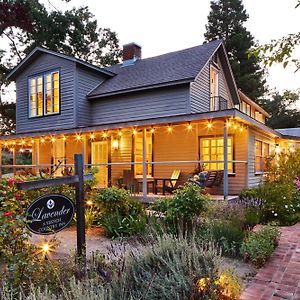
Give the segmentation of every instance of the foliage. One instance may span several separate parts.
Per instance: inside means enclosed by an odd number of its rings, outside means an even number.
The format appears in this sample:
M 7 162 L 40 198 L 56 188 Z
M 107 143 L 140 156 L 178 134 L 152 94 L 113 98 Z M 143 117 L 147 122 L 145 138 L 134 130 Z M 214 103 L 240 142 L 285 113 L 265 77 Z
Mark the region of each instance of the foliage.
M 47 9 L 45 5 L 42 1 L 22 0 L 8 0 L 1 3 L 0 10 L 0 36 L 8 40 L 9 44 L 9 49 L 0 49 L 0 86 L 7 83 L 5 78 L 10 69 L 22 60 L 31 50 L 37 46 L 43 46 L 52 50 L 76 57 L 99 66 L 105 66 L 117 63 L 121 53 L 118 43 L 119 43 L 116 33 L 107 28 L 99 28 L 97 21 L 87 7 L 73 8 L 63 11 L 52 5 L 52 9 Z
M 7 135 L 15 133 L 16 122 L 16 118 L 15 113 L 16 107 L 15 103 L 11 103 L 3 102 L 0 101 L 0 136 L 3 135 Z
M 273 252 L 277 244 L 279 237 L 279 230 L 275 227 L 267 226 L 257 232 L 251 232 L 243 243 L 241 248 L 241 252 L 245 260 L 249 260 L 254 264 L 259 267 L 263 265 L 269 259 Z
M 185 231 L 200 215 L 205 209 L 208 202 L 209 198 L 208 196 L 201 193 L 201 188 L 191 183 L 187 183 L 175 191 L 173 198 L 168 198 L 159 200 L 151 206 L 151 209 L 157 211 L 164 213 L 165 217 L 164 220 L 169 225 L 172 230 L 177 230 L 179 225 L 182 225 L 182 230 Z
M 200 239 L 203 241 L 211 242 L 218 246 L 222 250 L 222 254 L 235 257 L 239 255 L 241 245 L 244 237 L 244 233 L 242 228 L 233 223 L 229 221 L 219 220 L 213 220 L 207 224 L 200 232 Z
M 248 51 L 255 45 L 253 37 L 243 24 L 249 19 L 241 0 L 213 0 L 211 3 L 211 10 L 208 17 L 208 23 L 206 26 L 205 40 L 209 41 L 217 39 L 223 39 L 225 44 L 229 59 L 238 88 L 239 88 L 252 99 L 256 100 L 263 95 L 266 89 L 265 86 L 264 72 L 261 68 L 258 62 L 258 58 L 254 56 L 248 57 Z
M 299 93 L 293 92 L 286 90 L 281 94 L 278 92 L 271 94 L 271 99 L 263 99 L 259 100 L 259 105 L 267 111 L 270 115 L 266 122 L 266 124 L 272 128 L 294 128 L 300 126 L 300 113 L 299 109 L 294 108 L 296 103 L 299 99 Z
M 94 196 L 95 202 L 100 212 L 99 220 L 99 224 L 105 228 L 107 235 L 113 238 L 124 236 L 130 236 L 144 231 L 146 226 L 147 220 L 143 206 L 140 202 L 132 200 L 128 191 L 114 186 L 115 187 L 106 188 L 99 190 Z
M 20 287 L 27 290 L 32 282 L 39 282 L 43 284 L 50 283 L 51 276 L 50 275 L 56 267 L 55 264 L 51 265 L 44 261 L 44 257 L 41 253 L 41 250 L 37 247 L 29 243 L 30 234 L 26 227 L 26 222 L 24 213 L 29 201 L 25 193 L 17 190 L 15 186 L 15 179 L 0 180 L 0 205 L 1 209 L 0 216 L 0 278 L 5 279 L 10 287 Z

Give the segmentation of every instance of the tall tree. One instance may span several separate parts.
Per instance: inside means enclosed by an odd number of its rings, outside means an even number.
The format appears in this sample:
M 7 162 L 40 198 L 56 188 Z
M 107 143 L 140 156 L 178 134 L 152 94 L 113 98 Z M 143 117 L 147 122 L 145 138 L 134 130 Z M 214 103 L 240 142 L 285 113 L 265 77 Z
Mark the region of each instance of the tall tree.
M 0 103 L 0 136 L 4 135 L 8 135 L 14 133 L 15 133 L 16 120 L 15 111 L 15 103 L 9 103 L 3 102 L 5 103 Z
M 74 8 L 64 11 L 58 9 L 52 5 L 51 9 L 46 7 L 40 0 L 2 0 L 0 3 L 0 38 L 8 40 L 8 48 L 0 45 L 0 89 L 3 90 L 8 83 L 6 80 L 6 76 L 11 69 L 17 64 L 36 46 L 43 46 L 49 49 L 79 58 L 99 66 L 106 66 L 112 64 L 117 63 L 121 54 L 117 34 L 108 28 L 99 28 L 97 21 L 87 7 Z M 0 103 L 1 101 L 1 92 L 0 94 Z M 4 110 L 1 114 L 5 114 Z M 70 0 L 63 0 L 67 2 Z
M 283 94 L 276 92 L 272 94 L 271 99 L 260 100 L 259 103 L 270 115 L 270 117 L 267 121 L 267 125 L 273 128 L 289 128 L 300 127 L 300 111 L 296 107 L 296 103 L 299 99 L 299 93 L 288 91 L 284 91 Z
M 228 53 L 229 59 L 238 88 L 239 88 L 252 99 L 256 101 L 260 97 L 266 92 L 264 73 L 264 71 L 260 66 L 257 58 L 253 56 L 248 58 L 248 52 L 250 48 L 254 46 L 254 38 L 244 26 L 244 22 L 246 22 L 249 17 L 242 3 L 242 0 L 213 0 L 211 3 L 211 10 L 208 16 L 208 23 L 206 26 L 206 33 L 204 34 L 206 41 L 211 41 L 217 39 L 223 39 Z

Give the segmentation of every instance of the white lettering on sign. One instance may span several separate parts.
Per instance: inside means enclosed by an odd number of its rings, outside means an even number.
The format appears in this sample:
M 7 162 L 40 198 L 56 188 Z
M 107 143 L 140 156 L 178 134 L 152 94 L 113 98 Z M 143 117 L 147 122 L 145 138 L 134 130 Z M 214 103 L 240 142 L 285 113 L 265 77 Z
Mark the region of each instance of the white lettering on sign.
M 39 222 L 56 217 L 58 217 L 66 215 L 70 212 L 70 208 L 68 208 L 66 209 L 64 205 L 61 209 L 62 210 L 52 211 L 54 212 L 43 213 L 44 209 L 44 207 L 42 208 L 35 208 L 32 213 L 32 222 Z

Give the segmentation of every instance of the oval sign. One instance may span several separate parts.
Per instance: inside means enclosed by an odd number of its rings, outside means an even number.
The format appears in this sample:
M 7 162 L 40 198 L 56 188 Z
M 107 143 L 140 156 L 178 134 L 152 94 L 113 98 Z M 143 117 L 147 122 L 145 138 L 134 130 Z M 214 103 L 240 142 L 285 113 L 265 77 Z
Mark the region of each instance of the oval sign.
M 41 235 L 46 235 L 53 234 L 67 227 L 72 220 L 74 215 L 74 205 L 71 199 L 63 195 L 59 194 L 49 194 L 40 197 L 33 201 L 26 211 L 26 217 L 28 222 L 26 227 L 32 232 Z

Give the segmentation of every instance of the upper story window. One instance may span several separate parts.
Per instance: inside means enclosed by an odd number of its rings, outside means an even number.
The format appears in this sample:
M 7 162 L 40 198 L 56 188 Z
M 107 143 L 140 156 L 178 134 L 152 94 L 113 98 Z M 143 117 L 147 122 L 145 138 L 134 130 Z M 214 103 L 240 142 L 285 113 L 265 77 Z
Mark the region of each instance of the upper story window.
M 29 117 L 34 117 L 55 114 L 60 112 L 60 100 L 59 77 L 59 71 L 53 71 L 44 74 L 35 76 L 30 78 L 29 81 Z
M 217 110 L 218 108 L 218 101 L 219 91 L 218 87 L 219 75 L 218 69 L 212 66 L 210 68 L 210 110 L 213 111 Z
M 244 101 L 242 101 L 241 106 L 241 110 L 248 115 L 251 116 L 251 106 L 247 103 Z

